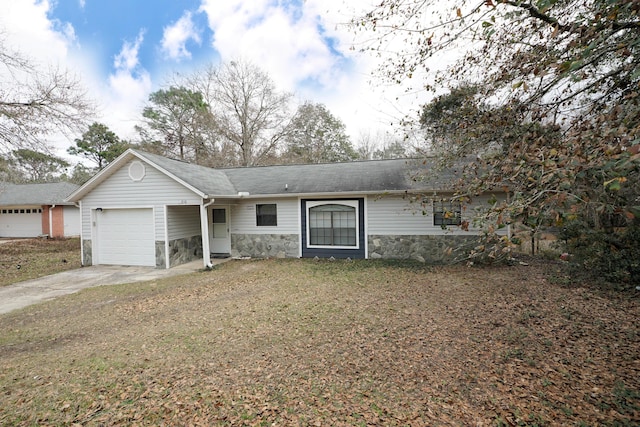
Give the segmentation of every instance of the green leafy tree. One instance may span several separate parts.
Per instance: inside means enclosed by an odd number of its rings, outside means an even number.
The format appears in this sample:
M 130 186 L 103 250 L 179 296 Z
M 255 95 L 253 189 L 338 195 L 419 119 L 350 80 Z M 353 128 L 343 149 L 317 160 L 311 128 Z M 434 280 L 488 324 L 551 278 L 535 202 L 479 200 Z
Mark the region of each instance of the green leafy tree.
M 94 122 L 82 136 L 80 139 L 75 139 L 75 146 L 69 147 L 67 151 L 69 154 L 81 156 L 95 163 L 99 171 L 115 159 L 127 149 L 129 145 L 124 141 L 120 140 L 118 136 L 105 125 L 100 123 Z
M 63 176 L 63 180 L 77 184 L 82 185 L 94 176 L 97 171 L 96 169 L 88 167 L 81 163 L 77 163 L 74 167 L 70 174 Z
M 324 105 L 317 103 L 305 102 L 298 109 L 292 120 L 286 135 L 284 139 L 286 146 L 283 158 L 290 162 L 297 163 L 316 163 L 354 161 L 358 156 L 345 130 L 345 126 L 339 119 L 332 115 Z
M 70 165 L 65 160 L 47 153 L 43 153 L 27 149 L 18 149 L 11 153 L 10 163 L 17 171 L 22 178 L 22 182 L 35 183 L 51 182 L 59 180 L 61 176 Z
M 508 186 L 514 190 L 508 203 L 494 206 L 493 217 L 503 221 L 544 221 L 566 228 L 579 222 L 583 231 L 573 236 L 589 247 L 585 235 L 593 235 L 595 241 L 620 239 L 619 224 L 630 230 L 637 226 L 640 215 L 639 181 L 640 161 L 640 54 L 640 3 L 632 0 L 610 1 L 606 0 L 468 1 L 404 1 L 382 0 L 374 10 L 354 22 L 359 28 L 376 30 L 378 44 L 367 46 L 384 55 L 400 36 L 405 42 L 388 59 L 381 68 L 382 75 L 396 82 L 414 82 L 435 94 L 448 86 L 451 92 L 436 97 L 425 106 L 421 118 L 430 148 L 446 162 L 465 158 L 465 175 L 457 190 L 462 195 Z M 584 260 L 615 256 L 616 245 L 612 243 L 605 248 L 594 248 L 591 257 L 582 258 L 582 268 L 593 264 Z M 460 59 L 442 70 L 439 61 L 452 53 Z M 632 265 L 623 272 L 628 281 L 634 276 Z M 626 253 L 640 253 L 637 240 Z
M 153 150 L 162 154 L 197 163 L 202 163 L 210 147 L 207 136 L 207 129 L 211 126 L 212 122 L 208 106 L 200 92 L 191 90 L 181 86 L 171 86 L 168 90 L 160 89 L 149 96 L 149 104 L 143 111 L 144 125 L 138 127 L 144 146 L 153 146 Z

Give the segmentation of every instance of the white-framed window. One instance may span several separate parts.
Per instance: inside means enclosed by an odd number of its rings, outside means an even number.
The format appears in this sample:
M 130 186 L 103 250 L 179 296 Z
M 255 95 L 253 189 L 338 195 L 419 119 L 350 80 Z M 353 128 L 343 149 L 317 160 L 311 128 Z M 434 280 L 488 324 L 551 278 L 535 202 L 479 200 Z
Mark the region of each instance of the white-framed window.
M 307 215 L 307 246 L 315 248 L 340 248 L 359 249 L 359 212 L 358 201 L 348 200 L 332 200 L 330 201 L 310 201 L 306 203 Z
M 448 200 L 435 200 L 433 203 L 433 221 L 435 226 L 440 226 L 444 227 L 452 225 L 457 226 L 461 225 L 462 221 L 462 206 L 460 201 L 452 200 Z
M 256 204 L 256 226 L 277 226 L 277 204 Z

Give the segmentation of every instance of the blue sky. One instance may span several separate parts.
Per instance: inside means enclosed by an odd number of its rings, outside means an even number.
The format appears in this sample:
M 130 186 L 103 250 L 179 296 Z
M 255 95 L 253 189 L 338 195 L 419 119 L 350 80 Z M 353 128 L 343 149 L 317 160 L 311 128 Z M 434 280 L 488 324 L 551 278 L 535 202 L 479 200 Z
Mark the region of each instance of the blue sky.
M 102 59 L 105 74 L 110 73 L 113 63 L 109 59 L 115 58 L 121 51 L 125 43 L 134 44 L 138 38 L 143 37 L 138 52 L 138 59 L 142 65 L 152 73 L 163 72 L 186 62 L 191 64 L 203 61 L 218 61 L 219 57 L 208 42 L 212 36 L 212 32 L 207 26 L 206 14 L 199 12 L 200 0 L 161 0 L 147 1 L 113 0 L 105 1 L 89 0 L 82 3 L 78 0 L 60 0 L 54 4 L 48 16 L 59 26 L 69 23 L 73 26 L 77 43 L 73 48 L 79 51 L 89 49 Z M 178 41 L 183 43 L 184 55 L 188 52 L 188 57 L 181 57 L 179 51 L 169 52 L 162 46 L 165 30 L 175 26 L 187 15 L 197 37 Z
M 383 91 L 384 85 L 370 85 L 372 71 L 375 65 L 374 58 L 360 55 L 352 48 L 355 34 L 344 25 L 359 11 L 366 9 L 369 0 L 1 0 L 0 25 L 8 45 L 22 51 L 45 66 L 58 65 L 69 69 L 79 77 L 99 107 L 98 121 L 106 124 L 122 138 L 136 138 L 133 128 L 150 93 L 166 85 L 175 72 L 189 73 L 208 64 L 241 59 L 255 63 L 270 75 L 279 89 L 293 92 L 298 102 L 309 100 L 325 104 L 331 112 L 345 123 L 353 142 L 357 143 L 360 134 L 388 125 L 397 115 L 398 107 L 386 99 L 394 99 L 401 89 L 392 87 L 392 93 Z

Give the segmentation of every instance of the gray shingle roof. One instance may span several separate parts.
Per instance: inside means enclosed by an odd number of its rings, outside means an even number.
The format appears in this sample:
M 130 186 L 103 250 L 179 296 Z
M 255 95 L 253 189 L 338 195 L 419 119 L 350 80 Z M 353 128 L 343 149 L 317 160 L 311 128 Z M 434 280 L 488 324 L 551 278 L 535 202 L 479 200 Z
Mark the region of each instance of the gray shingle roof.
M 80 186 L 67 182 L 61 182 L 57 183 L 21 184 L 0 183 L 0 206 L 25 205 L 67 205 L 72 203 L 64 202 L 65 198 L 78 189 Z
M 238 191 L 253 194 L 262 194 L 267 195 L 289 193 L 297 194 L 347 192 L 371 192 L 402 191 L 416 188 L 416 183 L 411 176 L 416 162 L 409 160 L 382 160 L 341 163 L 273 166 L 228 169 L 223 170 Z
M 398 159 L 319 164 L 289 165 L 215 169 L 195 165 L 135 150 L 137 154 L 206 194 L 214 196 L 237 196 L 240 191 L 252 195 L 304 194 L 363 192 L 392 192 L 412 190 L 449 190 L 458 173 L 455 169 L 437 170 L 431 161 L 412 159 Z M 413 179 L 421 171 L 421 179 Z
M 218 195 L 236 195 L 237 191 L 229 180 L 225 173 L 220 170 L 192 164 L 177 160 L 169 159 L 165 157 L 135 150 L 137 154 L 149 160 L 156 165 L 195 188 L 201 191 L 205 194 Z
M 133 158 L 143 160 L 192 189 L 203 197 L 238 197 L 241 192 L 255 197 L 292 194 L 301 195 L 340 193 L 375 193 L 415 191 L 450 191 L 458 175 L 455 169 L 438 170 L 432 160 L 403 159 L 364 161 L 341 163 L 311 164 L 215 169 L 196 165 L 137 150 L 130 149 L 79 189 L 68 196 L 68 200 L 78 201 Z M 421 179 L 414 179 L 419 171 Z

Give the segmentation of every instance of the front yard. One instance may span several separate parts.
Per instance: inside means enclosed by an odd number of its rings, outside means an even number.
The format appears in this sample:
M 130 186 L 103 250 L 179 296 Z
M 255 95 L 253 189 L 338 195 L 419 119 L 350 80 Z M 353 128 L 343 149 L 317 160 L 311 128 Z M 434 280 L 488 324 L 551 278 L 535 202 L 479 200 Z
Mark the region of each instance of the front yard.
M 230 261 L 213 270 L 149 283 L 94 288 L 0 317 L 0 424 L 5 425 L 473 425 L 637 425 L 640 421 L 640 305 L 637 298 L 620 295 L 607 296 L 587 288 L 560 286 L 556 264 L 480 269 L 457 267 L 428 268 L 420 265 L 398 263 L 295 260 Z
M 0 242 L 0 286 L 5 286 L 10 284 L 35 278 L 79 267 L 81 266 L 80 247 L 80 239 L 75 237 L 70 239 L 22 239 L 5 242 Z

